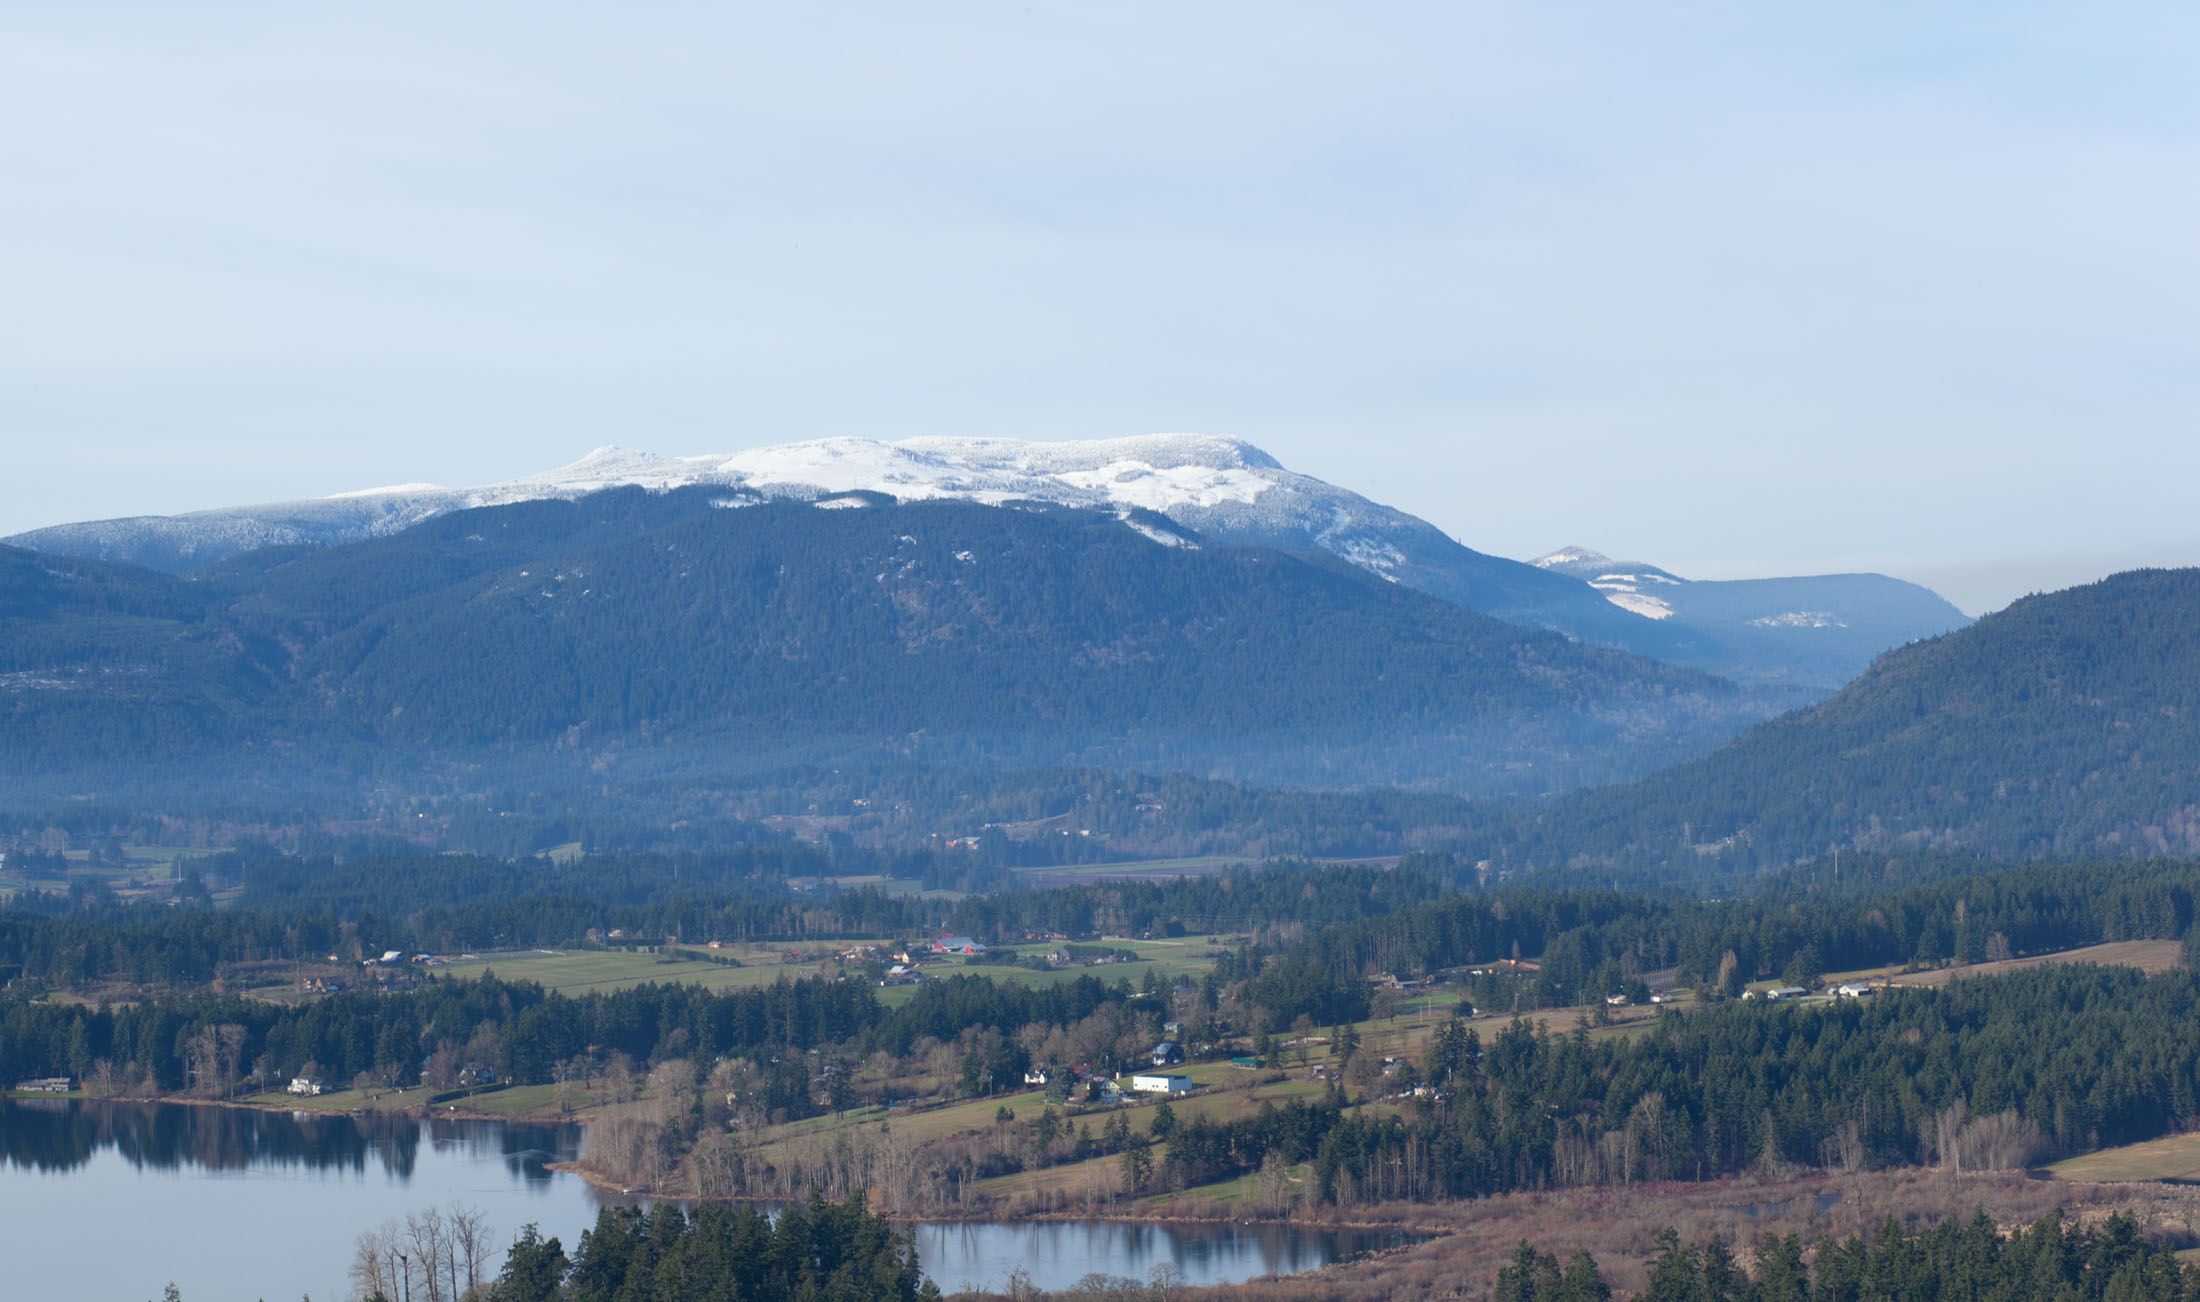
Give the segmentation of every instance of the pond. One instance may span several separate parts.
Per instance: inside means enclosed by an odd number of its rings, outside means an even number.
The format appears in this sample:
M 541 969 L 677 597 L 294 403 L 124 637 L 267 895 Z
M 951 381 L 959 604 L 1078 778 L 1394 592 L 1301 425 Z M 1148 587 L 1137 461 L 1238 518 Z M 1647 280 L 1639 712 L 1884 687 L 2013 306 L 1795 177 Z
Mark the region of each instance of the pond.
M 0 1249 L 10 1297 L 153 1299 L 173 1280 L 186 1302 L 310 1298 L 331 1302 L 348 1296 L 347 1269 L 359 1234 L 410 1214 L 462 1203 L 485 1214 L 499 1246 L 530 1222 L 572 1248 L 606 1202 L 621 1201 L 548 1164 L 572 1159 L 579 1147 L 580 1127 L 415 1118 L 311 1116 L 162 1104 L 24 1100 L 0 1103 Z M 1043 1288 L 1063 1288 L 1094 1272 L 1143 1279 L 1165 1264 L 1186 1284 L 1222 1283 L 1303 1270 L 1398 1242 L 1394 1235 L 1278 1226 L 1158 1226 L 1103 1222 L 923 1223 L 914 1227 L 920 1264 L 943 1290 L 1001 1284 L 1019 1267 Z

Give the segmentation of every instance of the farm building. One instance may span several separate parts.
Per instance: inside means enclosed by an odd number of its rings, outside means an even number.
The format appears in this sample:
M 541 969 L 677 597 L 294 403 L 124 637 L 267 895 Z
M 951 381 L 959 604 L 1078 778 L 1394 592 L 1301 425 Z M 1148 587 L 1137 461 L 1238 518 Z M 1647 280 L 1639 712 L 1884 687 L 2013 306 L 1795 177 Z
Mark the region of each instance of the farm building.
M 1746 1000 L 1761 998 L 1767 1001 L 1798 998 L 1810 993 L 1802 986 L 1781 986 L 1762 991 L 1750 990 L 1743 993 L 1742 998 Z
M 1169 1073 L 1140 1073 L 1132 1076 L 1131 1087 L 1134 1092 L 1171 1095 L 1190 1093 L 1195 1087 L 1191 1077 L 1185 1075 Z

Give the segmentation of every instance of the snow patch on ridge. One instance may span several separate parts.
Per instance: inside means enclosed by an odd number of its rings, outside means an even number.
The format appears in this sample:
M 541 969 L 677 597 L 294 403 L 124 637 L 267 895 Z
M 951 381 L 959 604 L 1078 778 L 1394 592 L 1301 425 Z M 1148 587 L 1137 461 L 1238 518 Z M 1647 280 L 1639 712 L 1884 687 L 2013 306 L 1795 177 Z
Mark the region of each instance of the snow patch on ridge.
M 370 498 L 382 496 L 436 493 L 451 491 L 442 486 L 431 482 L 417 482 L 330 494 L 319 500 L 338 501 Z
M 1626 589 L 1606 589 L 1600 585 L 1593 585 L 1605 592 L 1607 601 L 1621 609 L 1652 620 L 1663 620 L 1671 617 L 1674 612 L 1671 606 L 1659 598 Z
M 1768 628 L 1799 629 L 1815 629 L 1846 628 L 1847 624 L 1830 611 L 1790 611 L 1751 619 L 1749 623 L 1754 626 Z

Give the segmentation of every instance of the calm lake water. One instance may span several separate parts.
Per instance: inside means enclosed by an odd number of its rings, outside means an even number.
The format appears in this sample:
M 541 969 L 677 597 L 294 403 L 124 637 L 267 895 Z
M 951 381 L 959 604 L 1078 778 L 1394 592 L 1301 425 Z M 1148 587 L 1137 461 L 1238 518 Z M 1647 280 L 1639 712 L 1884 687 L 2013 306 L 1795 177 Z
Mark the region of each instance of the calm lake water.
M 486 1212 L 500 1245 L 530 1222 L 572 1247 L 610 1196 L 546 1166 L 578 1152 L 579 1127 L 384 1118 L 310 1117 L 172 1105 L 39 1100 L 0 1102 L 0 1294 L 10 1298 L 152 1300 L 173 1279 L 187 1302 L 345 1298 L 352 1248 L 359 1233 L 410 1213 L 461 1202 Z M 1395 1242 L 1390 1236 L 1275 1227 L 1165 1227 L 1096 1223 L 933 1224 L 916 1226 L 919 1262 L 944 1290 L 1001 1283 L 1020 1266 L 1042 1287 L 1061 1288 L 1094 1271 L 1145 1279 L 1156 1265 L 1169 1263 L 1186 1283 L 1231 1282 L 1306 1269 Z

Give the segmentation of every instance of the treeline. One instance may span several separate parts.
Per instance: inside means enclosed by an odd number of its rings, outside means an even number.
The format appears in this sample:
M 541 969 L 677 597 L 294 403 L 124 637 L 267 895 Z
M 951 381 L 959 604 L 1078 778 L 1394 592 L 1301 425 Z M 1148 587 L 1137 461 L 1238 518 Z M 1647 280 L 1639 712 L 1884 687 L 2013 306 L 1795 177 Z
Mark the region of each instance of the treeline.
M 1966 1221 L 1954 1218 L 1911 1234 L 1889 1219 L 1874 1236 L 1821 1241 L 1809 1252 L 1798 1236 L 1767 1236 L 1758 1242 L 1746 1269 L 1724 1239 L 1685 1246 L 1671 1230 L 1660 1234 L 1639 1302 L 1861 1302 L 1865 1299 L 1961 1298 L 2000 1302 L 2045 1298 L 2126 1302 L 2183 1302 L 2200 1297 L 2200 1269 L 2180 1264 L 2173 1250 L 2145 1242 L 2133 1217 L 2118 1213 L 2096 1227 L 2070 1223 L 2054 1213 L 2006 1237 L 1982 1211 Z M 1524 1241 L 1496 1280 L 1492 1302 L 1596 1302 L 1612 1296 L 1596 1261 L 1580 1252 L 1564 1265 Z
M 1644 1036 L 1593 1041 L 1585 1028 L 1558 1036 L 1517 1021 L 1483 1047 L 1450 1027 L 1431 1056 L 1429 1076 L 1446 1097 L 1399 1116 L 1345 1116 L 1324 1135 L 1313 1166 L 1319 1196 L 1338 1201 L 1450 1198 L 1524 1188 L 1683 1178 L 1808 1166 L 1850 1170 L 1930 1164 L 1976 1169 L 2021 1166 L 2051 1154 L 2144 1140 L 2200 1123 L 2200 976 L 2184 970 L 2149 979 L 2131 970 L 2067 965 L 1823 1005 L 1736 1003 L 1661 1020 Z
M 570 997 L 489 976 L 477 981 L 436 981 L 403 993 L 347 992 L 291 1007 L 238 997 L 199 995 L 102 1008 L 18 1000 L 0 1006 L 0 1078 L 67 1074 L 123 1090 L 192 1091 L 215 1096 L 309 1072 L 337 1081 L 408 1087 L 423 1080 L 439 1051 L 464 1066 L 488 1066 L 513 1083 L 552 1083 L 563 1064 L 623 1055 L 634 1063 L 806 1054 L 813 1048 L 904 1055 L 923 1038 L 952 1042 L 969 1026 L 991 1027 L 1007 1038 L 1028 1024 L 1067 1025 L 1130 997 L 1127 984 L 1110 987 L 1090 976 L 1037 989 L 960 975 L 924 985 L 902 1006 L 887 1010 L 867 981 L 811 978 L 719 993 L 692 986 L 660 985 Z M 788 1111 L 801 1116 L 815 1105 L 806 1065 L 788 1094 Z
M 1733 1003 L 1660 1019 L 1642 1036 L 1591 1039 L 1586 1023 L 1563 1035 L 1518 1019 L 1486 1044 L 1459 1018 L 1440 1028 L 1421 1064 L 1393 1067 L 1392 1089 L 1426 1086 L 1404 1109 L 1376 1114 L 1344 1107 L 1340 1096 L 1225 1124 L 1193 1119 L 1176 1125 L 1165 1175 L 1185 1188 L 1280 1163 L 1312 1162 L 1308 1196 L 1323 1202 L 1434 1201 L 1516 1190 L 1822 1168 L 1850 1171 L 1935 1164 L 1962 1169 L 2016 1168 L 2061 1153 L 2134 1142 L 2200 1125 L 2200 975 L 2183 969 L 2151 979 L 2129 969 L 2059 964 L 1933 990 L 1891 990 L 1873 998 L 1812 1005 Z
M 1522 1007 L 1570 1006 L 1633 990 L 1641 974 L 1672 969 L 1680 983 L 1730 995 L 1751 978 L 1787 976 L 1809 981 L 1821 973 L 1892 964 L 1969 963 L 2120 940 L 2182 938 L 2200 915 L 2200 867 L 2188 862 L 2059 864 L 1959 877 L 1927 872 L 1924 884 L 1901 886 L 1902 873 L 1882 870 L 1884 885 L 1834 890 L 1815 875 L 1785 875 L 1749 897 L 1719 901 L 1634 893 L 1513 888 L 1448 896 L 1377 918 L 1325 929 L 1270 957 L 1247 987 L 1247 998 L 1287 1022 L 1303 1014 L 1326 1024 L 1365 1016 L 1368 974 L 1421 973 L 1515 957 L 1539 959 L 1537 973 L 1520 986 Z
M 241 851 L 205 857 L 188 865 L 176 898 L 188 905 L 234 889 L 236 902 L 218 909 L 120 907 L 95 889 L 68 897 L 25 895 L 0 908 L 0 982 L 24 976 L 57 988 L 98 981 L 177 985 L 210 981 L 224 964 L 364 958 L 394 947 L 414 953 L 569 945 L 613 928 L 647 939 L 790 941 L 960 933 L 994 942 L 1053 932 L 1070 936 L 1203 934 L 1284 926 L 1306 929 L 1377 916 L 1438 898 L 1473 873 L 1438 863 L 1402 871 L 1286 862 L 1203 877 L 1009 890 L 954 901 L 866 889 L 789 891 L 784 879 L 828 872 L 921 873 L 932 859 L 771 844 L 712 854 L 594 856 L 577 863 L 384 853 L 340 859 Z

